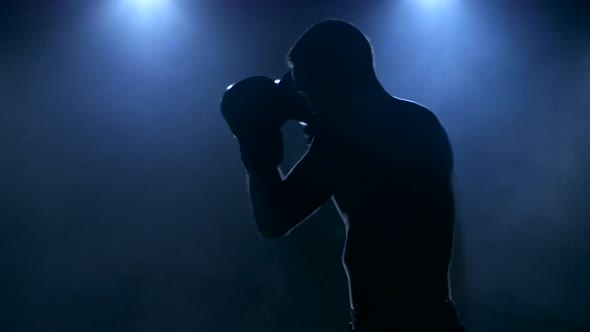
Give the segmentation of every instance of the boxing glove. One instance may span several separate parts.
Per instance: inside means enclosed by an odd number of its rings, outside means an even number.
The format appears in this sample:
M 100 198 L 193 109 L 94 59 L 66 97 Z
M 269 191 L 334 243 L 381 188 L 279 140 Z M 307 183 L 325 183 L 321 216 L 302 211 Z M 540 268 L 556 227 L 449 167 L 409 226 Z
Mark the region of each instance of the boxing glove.
M 286 101 L 287 106 L 285 109 L 286 115 L 288 119 L 298 121 L 303 130 L 306 140 L 309 145 L 315 136 L 317 127 L 316 116 L 306 99 L 297 89 L 296 85 L 293 79 L 290 70 L 280 79 L 278 83 L 281 93 Z
M 281 127 L 288 119 L 285 98 L 277 84 L 269 78 L 262 76 L 253 76 L 240 81 L 229 87 L 222 96 L 221 105 L 221 112 L 231 131 L 238 141 L 240 145 L 242 161 L 247 170 L 275 168 L 283 161 L 283 141 Z

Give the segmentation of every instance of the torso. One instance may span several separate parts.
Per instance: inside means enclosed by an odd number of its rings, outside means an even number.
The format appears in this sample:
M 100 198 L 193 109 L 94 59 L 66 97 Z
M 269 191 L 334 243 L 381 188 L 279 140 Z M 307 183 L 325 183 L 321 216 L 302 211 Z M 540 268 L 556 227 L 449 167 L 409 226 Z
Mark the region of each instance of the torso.
M 342 132 L 333 132 L 338 138 L 339 145 L 332 174 L 335 187 L 333 198 L 346 226 L 347 236 L 343 256 L 343 261 L 349 278 L 352 306 L 361 304 L 379 306 L 412 301 L 433 302 L 446 300 L 449 296 L 447 274 L 451 254 L 454 207 L 450 176 L 452 165 L 452 157 L 449 145 L 444 131 L 434 116 L 426 109 L 414 103 L 390 97 L 368 105 L 367 116 L 357 119 L 348 126 L 341 126 Z

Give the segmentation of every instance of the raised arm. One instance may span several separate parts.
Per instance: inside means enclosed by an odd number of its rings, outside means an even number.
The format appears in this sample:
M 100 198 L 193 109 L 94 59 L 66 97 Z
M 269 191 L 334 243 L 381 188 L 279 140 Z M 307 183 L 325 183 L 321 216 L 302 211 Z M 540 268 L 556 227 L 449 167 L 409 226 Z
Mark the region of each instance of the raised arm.
M 329 200 L 333 193 L 329 173 L 329 167 L 330 155 L 324 147 L 324 142 L 316 138 L 306 153 L 284 178 L 279 168 L 264 170 L 248 171 L 248 178 L 249 192 L 254 216 L 260 233 L 264 238 L 273 239 L 284 237 L 291 231 L 310 216 Z

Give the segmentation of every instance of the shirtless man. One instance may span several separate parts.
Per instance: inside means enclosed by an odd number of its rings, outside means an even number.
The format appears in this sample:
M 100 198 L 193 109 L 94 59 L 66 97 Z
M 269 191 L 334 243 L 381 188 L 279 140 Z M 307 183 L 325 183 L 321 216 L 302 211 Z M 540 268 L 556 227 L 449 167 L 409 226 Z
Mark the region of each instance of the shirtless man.
M 296 88 L 304 95 L 315 114 L 316 126 L 313 139 L 305 154 L 285 177 L 278 167 L 283 157 L 283 143 L 280 128 L 285 119 L 258 124 L 252 135 L 236 135 L 240 143 L 242 158 L 247 171 L 249 191 L 254 215 L 260 233 L 264 238 L 277 239 L 287 235 L 329 200 L 333 200 L 346 226 L 346 240 L 342 259 L 348 278 L 352 313 L 351 330 L 363 332 L 388 331 L 464 331 L 451 301 L 448 273 L 452 252 L 454 213 L 452 181 L 453 160 L 451 147 L 445 130 L 431 111 L 417 103 L 392 96 L 382 86 L 375 75 L 372 45 L 364 34 L 353 25 L 339 20 L 327 20 L 311 26 L 295 43 L 288 53 L 288 61 Z

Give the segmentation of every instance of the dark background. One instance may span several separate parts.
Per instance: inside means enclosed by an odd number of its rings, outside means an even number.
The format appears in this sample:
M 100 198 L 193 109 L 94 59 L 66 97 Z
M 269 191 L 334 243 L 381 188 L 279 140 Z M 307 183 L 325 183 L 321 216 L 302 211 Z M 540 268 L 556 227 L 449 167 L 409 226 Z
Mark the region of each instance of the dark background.
M 346 331 L 348 315 L 346 282 L 340 259 L 344 229 L 332 205 L 322 210 L 284 241 L 262 241 L 250 214 L 244 176 L 236 145 L 218 111 L 218 101 L 228 83 L 256 73 L 278 78 L 287 69 L 283 58 L 295 38 L 312 23 L 328 17 L 348 19 L 365 31 L 374 44 L 378 75 L 391 94 L 417 101 L 431 108 L 446 126 L 455 148 L 458 217 L 455 254 L 452 269 L 454 300 L 469 331 L 590 331 L 590 173 L 590 11 L 582 1 L 470 1 L 453 0 L 345 1 L 293 1 L 163 0 L 149 8 L 132 0 L 76 1 L 0 1 L 0 332 L 89 331 Z M 288 152 L 285 166 L 293 165 L 306 146 L 298 128 L 290 123 L 285 129 Z

